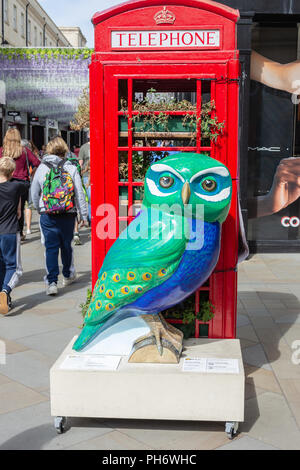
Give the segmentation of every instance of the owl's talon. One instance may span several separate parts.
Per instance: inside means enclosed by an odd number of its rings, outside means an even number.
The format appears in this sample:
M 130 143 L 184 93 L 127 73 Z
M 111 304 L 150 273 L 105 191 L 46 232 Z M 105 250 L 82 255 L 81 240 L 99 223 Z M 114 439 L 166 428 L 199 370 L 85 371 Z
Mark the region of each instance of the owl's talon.
M 151 330 L 149 334 L 136 340 L 133 346 L 133 351 L 128 362 L 133 362 L 172 363 L 177 363 L 179 362 L 182 349 L 182 343 L 183 337 L 182 332 L 166 322 L 161 314 L 157 315 L 143 315 L 142 317 L 146 323 L 147 323 Z

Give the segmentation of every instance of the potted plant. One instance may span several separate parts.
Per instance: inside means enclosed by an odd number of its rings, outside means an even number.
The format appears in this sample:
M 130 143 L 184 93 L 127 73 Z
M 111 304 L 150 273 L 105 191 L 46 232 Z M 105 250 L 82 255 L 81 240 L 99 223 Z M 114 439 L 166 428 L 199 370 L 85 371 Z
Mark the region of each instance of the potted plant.
M 153 97 L 157 90 L 151 88 L 143 101 L 137 101 L 133 103 L 132 129 L 136 136 L 155 137 L 167 137 L 188 138 L 195 140 L 200 122 L 201 122 L 201 138 L 207 140 L 217 142 L 218 138 L 222 133 L 226 122 L 220 122 L 215 114 L 216 107 L 213 100 L 202 105 L 200 115 L 197 111 L 197 105 L 193 104 L 187 100 L 177 100 L 173 98 L 168 99 L 159 97 L 154 100 Z M 121 110 L 125 115 L 121 117 L 120 124 L 120 132 L 124 133 L 128 133 L 128 107 L 126 99 L 121 98 Z M 177 112 L 184 113 L 178 115 Z
M 200 328 L 200 336 L 204 337 L 208 335 L 208 324 L 214 317 L 214 312 L 215 308 L 214 306 L 207 297 L 200 301 L 199 313 L 195 313 L 195 296 L 193 295 L 174 307 L 163 312 L 164 316 L 167 320 L 176 320 L 182 322 L 182 324 L 175 324 L 177 328 L 181 329 L 184 334 L 185 339 L 195 336 L 195 324 L 196 320 L 201 321 Z

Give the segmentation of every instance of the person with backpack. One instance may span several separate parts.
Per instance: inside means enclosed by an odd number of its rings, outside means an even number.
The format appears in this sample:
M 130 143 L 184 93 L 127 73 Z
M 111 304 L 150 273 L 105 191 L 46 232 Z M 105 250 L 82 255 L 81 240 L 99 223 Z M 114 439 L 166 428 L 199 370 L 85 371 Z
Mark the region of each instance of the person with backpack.
M 29 169 L 30 167 L 37 168 L 40 164 L 39 159 L 27 148 L 22 146 L 21 136 L 19 130 L 16 128 L 9 128 L 7 131 L 3 141 L 3 146 L 0 150 L 0 159 L 3 157 L 8 157 L 13 159 L 17 165 L 13 175 L 13 179 L 22 183 L 24 190 L 21 199 L 21 216 L 19 220 L 19 225 L 21 237 L 21 241 L 24 241 L 26 237 L 23 232 L 24 228 L 24 211 L 25 203 L 28 199 L 30 186 L 30 174 Z
M 59 274 L 58 258 L 60 250 L 63 267 L 63 286 L 67 287 L 76 280 L 76 274 L 73 262 L 73 253 L 72 244 L 75 221 L 78 214 L 82 226 L 87 225 L 87 206 L 80 175 L 75 164 L 67 159 L 68 149 L 67 145 L 62 138 L 57 136 L 48 143 L 45 156 L 35 174 L 31 189 L 31 193 L 33 204 L 40 214 L 40 224 L 45 241 L 47 274 L 45 278 L 46 286 L 46 294 L 52 296 L 57 295 L 58 291 L 57 283 Z

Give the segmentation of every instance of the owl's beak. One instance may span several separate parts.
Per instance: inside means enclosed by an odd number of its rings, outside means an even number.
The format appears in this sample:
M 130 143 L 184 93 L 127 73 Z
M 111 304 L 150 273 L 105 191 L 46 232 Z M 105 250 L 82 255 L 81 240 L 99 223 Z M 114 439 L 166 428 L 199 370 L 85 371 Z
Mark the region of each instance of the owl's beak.
M 182 196 L 182 200 L 184 205 L 188 204 L 191 196 L 191 191 L 190 186 L 188 182 L 186 182 L 183 187 L 181 195 Z

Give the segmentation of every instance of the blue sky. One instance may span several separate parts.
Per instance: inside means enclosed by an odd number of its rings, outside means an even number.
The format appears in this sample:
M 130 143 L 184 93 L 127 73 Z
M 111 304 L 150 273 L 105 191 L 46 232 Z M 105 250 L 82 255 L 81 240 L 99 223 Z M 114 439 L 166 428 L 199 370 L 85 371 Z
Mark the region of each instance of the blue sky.
M 112 6 L 122 3 L 124 3 L 124 0 L 38 0 L 41 6 L 58 26 L 79 26 L 81 29 L 88 42 L 87 47 L 94 47 L 94 33 L 91 21 L 92 16 L 98 11 L 106 10 Z

